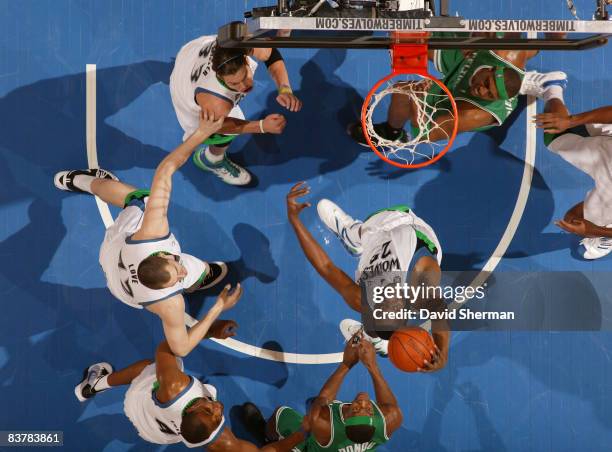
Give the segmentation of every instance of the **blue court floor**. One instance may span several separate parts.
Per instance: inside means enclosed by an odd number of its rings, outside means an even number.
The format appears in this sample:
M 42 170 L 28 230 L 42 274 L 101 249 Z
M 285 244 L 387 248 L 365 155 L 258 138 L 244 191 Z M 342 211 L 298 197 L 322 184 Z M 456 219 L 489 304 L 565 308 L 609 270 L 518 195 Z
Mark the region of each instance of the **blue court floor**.
M 53 187 L 52 176 L 57 170 L 87 166 L 85 64 L 97 65 L 97 156 L 100 164 L 133 185 L 147 187 L 158 163 L 183 136 L 171 105 L 168 82 L 175 54 L 184 43 L 200 35 L 213 34 L 219 25 L 241 18 L 245 9 L 270 2 L 228 0 L 0 0 L 0 289 L 3 311 L 0 319 L 0 430 L 64 430 L 65 451 L 148 451 L 165 449 L 141 441 L 123 413 L 124 388 L 112 390 L 83 405 L 72 394 L 85 366 L 104 359 L 119 368 L 152 355 L 163 334 L 155 316 L 125 307 L 107 291 L 97 255 L 105 229 L 93 197 L 62 194 Z M 233 158 L 246 164 L 259 181 L 253 189 L 231 188 L 187 163 L 175 177 L 169 220 L 184 249 L 207 260 L 224 260 L 232 265 L 229 280 L 246 286 L 242 302 L 225 316 L 239 321 L 238 341 L 264 348 L 300 354 L 338 353 L 344 347 L 337 322 L 354 315 L 309 266 L 286 219 L 284 195 L 295 182 L 305 179 L 312 187 L 311 201 L 329 197 L 358 219 L 391 204 L 407 203 L 436 230 L 444 251 L 443 270 L 482 269 L 500 242 L 517 202 L 527 146 L 525 102 L 503 128 L 487 134 L 466 134 L 457 139 L 454 150 L 436 165 L 417 171 L 396 170 L 347 138 L 344 127 L 356 117 L 368 88 L 389 71 L 386 51 L 283 50 L 295 91 L 305 104 L 301 113 L 287 113 L 288 125 L 283 136 L 242 136 L 231 147 Z M 448 367 L 436 374 L 404 374 L 382 360 L 381 365 L 404 410 L 404 425 L 381 451 L 607 451 L 612 449 L 612 333 L 594 332 L 461 332 L 453 335 Z M 523 216 L 513 229 L 508 249 L 495 270 L 611 272 L 612 257 L 589 263 L 581 257 L 577 239 L 552 225 L 592 187 L 589 179 L 546 149 L 538 132 L 533 177 Z M 304 410 L 307 399 L 315 395 L 335 367 L 266 361 L 206 341 L 184 360 L 188 370 L 217 385 L 235 431 L 246 438 L 231 408 L 249 400 L 258 404 L 267 416 L 280 404 Z M 528 69 L 566 71 L 570 79 L 565 101 L 573 112 L 612 104 L 610 66 L 612 46 L 579 53 L 542 53 L 530 62 Z M 571 18 L 563 1 L 455 0 L 451 8 L 470 18 Z M 281 111 L 264 68 L 257 72 L 254 91 L 241 105 L 250 119 Z M 350 276 L 357 264 L 320 222 L 313 207 L 302 214 L 303 221 L 332 257 Z M 374 391 L 365 370 L 355 367 L 338 396 L 351 400 L 358 391 Z M 190 314 L 201 317 L 214 300 L 216 290 L 190 298 Z M 573 304 L 610 305 L 610 294 L 598 294 Z M 580 0 L 577 9 L 592 12 L 592 1 Z

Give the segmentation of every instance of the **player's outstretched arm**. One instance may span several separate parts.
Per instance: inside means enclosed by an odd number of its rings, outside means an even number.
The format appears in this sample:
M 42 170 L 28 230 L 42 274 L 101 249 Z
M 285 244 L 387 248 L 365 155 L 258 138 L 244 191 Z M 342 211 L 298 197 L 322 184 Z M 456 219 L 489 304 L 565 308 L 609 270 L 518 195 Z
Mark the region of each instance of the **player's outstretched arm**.
M 223 116 L 225 119 L 222 126 L 217 132 L 224 134 L 260 134 L 264 133 L 277 134 L 282 133 L 286 125 L 286 120 L 283 115 L 274 113 L 267 116 L 263 119 L 254 121 L 235 118 L 228 116 L 233 106 L 231 102 L 208 93 L 197 93 L 196 100 L 203 113 L 217 117 Z
M 187 160 L 195 149 L 200 144 L 219 129 L 223 122 L 223 118 L 216 119 L 202 114 L 199 127 L 188 139 L 166 156 L 158 166 L 154 175 L 149 196 L 145 209 L 144 216 L 141 228 L 131 237 L 136 240 L 143 240 L 154 239 L 166 236 L 169 232 L 167 213 L 172 187 L 172 176 Z
M 433 372 L 441 369 L 445 367 L 448 360 L 450 341 L 450 325 L 446 319 L 437 319 L 431 321 L 431 332 L 435 346 L 434 350 L 430 350 L 433 356 L 431 361 L 426 361 L 419 367 L 418 371 L 423 372 Z M 411 286 L 438 287 L 441 280 L 441 270 L 439 264 L 435 259 L 428 257 L 424 257 L 417 261 L 414 271 L 411 276 Z M 423 298 L 418 300 L 413 309 L 426 309 L 440 312 L 447 308 L 443 300 Z
M 343 353 L 343 361 L 323 385 L 316 399 L 314 399 L 324 402 L 325 407 L 331 401 L 335 400 L 338 392 L 346 376 L 349 372 L 359 361 L 359 351 L 357 339 L 361 333 L 357 333 L 346 343 Z
M 612 237 L 612 228 L 608 228 L 597 225 L 585 219 L 584 218 L 584 204 L 582 201 L 567 212 L 563 220 L 556 221 L 555 224 L 562 229 L 570 233 L 572 233 L 582 237 Z
M 340 294 L 348 305 L 357 312 L 361 312 L 361 291 L 358 285 L 345 273 L 337 267 L 303 224 L 299 217 L 300 212 L 311 205 L 310 203 L 300 203 L 297 199 L 311 192 L 309 188 L 304 182 L 300 182 L 292 187 L 286 198 L 288 219 L 294 230 L 304 254 L 315 269 L 325 280 L 331 286 Z
M 156 314 L 161 318 L 165 336 L 172 351 L 175 355 L 183 357 L 187 355 L 205 338 L 213 324 L 222 312 L 232 308 L 238 301 L 243 293 L 242 288 L 239 283 L 234 290 L 230 294 L 230 285 L 226 286 L 218 297 L 216 302 L 203 318 L 190 329 L 188 331 L 185 325 L 184 315 L 185 311 L 184 300 L 182 295 L 177 295 L 157 303 L 148 306 L 147 309 Z
M 457 101 L 458 117 L 458 129 L 457 133 L 468 132 L 483 127 L 490 126 L 496 122 L 492 115 L 479 108 L 466 102 Z M 433 142 L 447 139 L 451 136 L 454 125 L 453 117 L 449 114 L 442 114 L 436 117 L 435 121 L 438 126 L 431 131 L 429 135 L 429 140 Z
M 302 106 L 302 102 L 293 94 L 286 66 L 281 54 L 276 48 L 255 48 L 253 51 L 253 57 L 264 62 L 268 69 L 269 74 L 278 89 L 278 94 L 276 99 L 279 104 L 290 111 L 295 112 L 301 110 Z
M 376 401 L 384 415 L 387 427 L 387 432 L 389 436 L 402 425 L 403 416 L 398 404 L 397 400 L 385 379 L 378 365 L 376 358 L 376 352 L 371 342 L 363 340 L 359 342 L 358 351 L 358 355 L 359 359 L 369 372 L 375 391 Z
M 268 444 L 261 448 L 250 442 L 237 438 L 229 428 L 225 428 L 219 438 L 212 444 L 207 447 L 208 452 L 289 452 L 300 443 L 305 440 L 304 434 L 300 432 L 293 433 L 284 439 Z
M 555 112 L 547 112 L 536 115 L 536 124 L 538 128 L 542 128 L 546 133 L 560 133 L 568 129 L 582 125 L 597 123 L 604 124 L 612 124 L 612 106 L 607 106 L 573 115 L 569 114 L 568 110 Z
M 162 400 L 171 400 L 185 388 L 190 383 L 190 377 L 183 373 L 179 366 L 175 355 L 172 351 L 167 341 L 163 341 L 157 348 L 155 357 L 156 367 L 156 375 L 159 386 L 157 393 L 158 398 Z
M 306 423 L 310 426 L 311 432 L 320 444 L 325 444 L 329 442 L 331 435 L 331 423 L 329 417 L 328 405 L 336 399 L 339 390 L 345 378 L 349 372 L 359 361 L 359 355 L 356 338 L 362 333 L 358 333 L 350 340 L 346 344 L 343 355 L 343 361 L 327 380 L 314 400 L 307 415 Z

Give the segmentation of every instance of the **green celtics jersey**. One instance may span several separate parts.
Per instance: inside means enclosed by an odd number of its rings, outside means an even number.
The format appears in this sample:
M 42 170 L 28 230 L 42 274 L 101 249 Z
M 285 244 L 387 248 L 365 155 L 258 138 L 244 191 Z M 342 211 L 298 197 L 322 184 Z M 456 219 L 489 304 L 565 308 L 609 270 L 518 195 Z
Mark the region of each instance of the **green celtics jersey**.
M 361 444 L 356 444 L 347 438 L 345 432 L 345 422 L 342 408 L 346 403 L 335 401 L 329 405 L 331 420 L 331 438 L 328 444 L 323 446 L 318 443 L 312 434 L 306 442 L 306 446 L 303 450 L 310 452 L 321 452 L 325 451 L 346 452 L 363 452 L 376 451 L 376 447 L 388 441 L 385 418 L 377 405 L 372 401 L 374 409 L 373 424 L 376 429 L 374 436 L 369 442 Z
M 437 70 L 443 74 L 443 82 L 450 90 L 456 101 L 465 101 L 491 114 L 497 123 L 496 125 L 501 125 L 508 117 L 516 107 L 518 102 L 517 96 L 509 99 L 487 100 L 474 97 L 470 94 L 470 81 L 473 75 L 485 67 L 500 67 L 509 68 L 517 71 L 522 79 L 524 71 L 490 50 L 478 50 L 466 56 L 459 50 L 447 50 L 437 50 L 434 54 L 434 64 Z M 442 92 L 438 86 L 434 85 L 429 92 L 434 95 Z M 488 126 L 476 130 L 484 130 L 494 126 Z

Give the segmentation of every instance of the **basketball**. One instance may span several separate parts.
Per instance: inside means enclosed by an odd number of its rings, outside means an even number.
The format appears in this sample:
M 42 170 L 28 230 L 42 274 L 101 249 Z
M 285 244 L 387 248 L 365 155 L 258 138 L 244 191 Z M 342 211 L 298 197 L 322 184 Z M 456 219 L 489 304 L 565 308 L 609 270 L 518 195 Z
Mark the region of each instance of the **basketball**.
M 431 361 L 432 357 L 431 350 L 434 350 L 434 342 L 432 336 L 425 330 L 419 327 L 405 328 L 394 332 L 389 340 L 388 351 L 388 356 L 393 365 L 399 369 L 406 372 L 416 372 L 418 368 L 422 368 L 424 360 Z

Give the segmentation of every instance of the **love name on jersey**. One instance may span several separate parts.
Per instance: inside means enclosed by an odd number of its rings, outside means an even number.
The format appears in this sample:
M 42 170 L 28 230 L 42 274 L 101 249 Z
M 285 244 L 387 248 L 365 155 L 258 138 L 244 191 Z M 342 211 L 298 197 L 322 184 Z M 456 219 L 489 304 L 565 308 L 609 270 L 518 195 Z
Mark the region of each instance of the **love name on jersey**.
M 137 275 L 137 270 L 134 264 L 129 264 L 128 266 L 128 270 L 130 274 L 130 282 L 133 284 L 139 284 L 138 276 Z
M 134 283 L 137 284 L 139 283 L 137 276 L 137 271 L 133 269 L 128 270 L 125 265 L 122 258 L 122 254 L 120 252 L 118 266 L 120 270 L 127 271 L 129 272 L 131 276 L 124 280 L 120 280 L 122 288 L 126 294 L 130 297 L 134 297 L 133 291 L 130 285 L 130 278 L 132 278 Z M 130 267 L 134 267 L 132 264 Z

